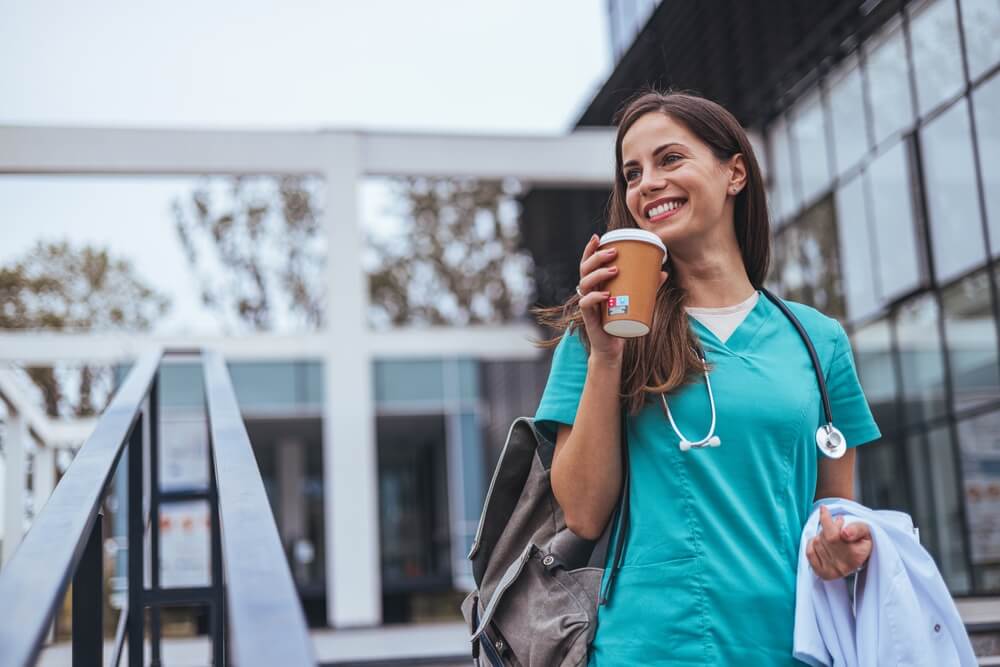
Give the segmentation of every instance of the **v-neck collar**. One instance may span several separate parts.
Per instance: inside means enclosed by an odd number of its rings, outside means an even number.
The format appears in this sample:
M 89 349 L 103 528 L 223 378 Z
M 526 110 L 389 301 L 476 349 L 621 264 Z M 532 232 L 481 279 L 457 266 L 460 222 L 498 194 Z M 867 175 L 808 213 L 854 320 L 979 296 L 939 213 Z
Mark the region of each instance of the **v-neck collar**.
M 771 316 L 774 308 L 769 299 L 763 294 L 758 292 L 759 296 L 757 302 L 744 319 L 732 333 L 725 342 L 721 341 L 714 332 L 691 315 L 687 315 L 689 322 L 696 332 L 703 344 L 739 356 L 748 350 L 760 331 L 763 325 Z

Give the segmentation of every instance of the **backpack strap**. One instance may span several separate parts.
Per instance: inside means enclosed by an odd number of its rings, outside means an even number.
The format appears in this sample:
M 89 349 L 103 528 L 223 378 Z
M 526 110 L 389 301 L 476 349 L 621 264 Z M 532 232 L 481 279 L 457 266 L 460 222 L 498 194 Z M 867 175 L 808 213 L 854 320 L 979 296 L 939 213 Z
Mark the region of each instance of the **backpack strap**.
M 621 416 L 621 433 L 620 444 L 622 456 L 623 476 L 623 481 L 617 514 L 618 531 L 616 537 L 610 571 L 603 591 L 598 604 L 602 605 L 606 604 L 611 594 L 618 569 L 620 568 L 624 552 L 624 547 L 629 526 L 629 495 L 630 477 L 628 443 L 627 410 L 624 405 L 620 408 Z

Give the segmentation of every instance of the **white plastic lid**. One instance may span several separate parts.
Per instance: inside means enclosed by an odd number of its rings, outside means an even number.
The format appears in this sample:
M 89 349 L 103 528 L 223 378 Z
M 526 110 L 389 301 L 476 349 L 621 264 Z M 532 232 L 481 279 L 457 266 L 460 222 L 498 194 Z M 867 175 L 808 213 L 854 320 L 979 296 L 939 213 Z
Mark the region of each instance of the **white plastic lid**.
M 600 237 L 599 247 L 614 242 L 629 240 L 649 243 L 658 247 L 663 251 L 663 264 L 667 259 L 667 249 L 659 237 L 655 234 L 645 230 L 632 228 L 609 231 Z

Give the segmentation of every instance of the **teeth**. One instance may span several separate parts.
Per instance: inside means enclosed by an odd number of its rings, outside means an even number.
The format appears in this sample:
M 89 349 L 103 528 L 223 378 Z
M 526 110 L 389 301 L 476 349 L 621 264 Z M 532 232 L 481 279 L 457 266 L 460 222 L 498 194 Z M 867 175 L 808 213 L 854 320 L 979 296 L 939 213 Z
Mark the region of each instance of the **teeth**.
M 685 201 L 675 200 L 650 209 L 647 214 L 647 218 L 652 218 L 680 207 L 684 204 Z

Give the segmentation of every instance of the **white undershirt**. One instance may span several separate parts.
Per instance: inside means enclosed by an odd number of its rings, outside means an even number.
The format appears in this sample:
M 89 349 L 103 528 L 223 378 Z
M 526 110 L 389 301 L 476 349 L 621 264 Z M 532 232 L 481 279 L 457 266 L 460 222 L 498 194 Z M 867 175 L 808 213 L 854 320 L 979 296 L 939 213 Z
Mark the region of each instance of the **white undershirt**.
M 753 295 L 739 304 L 717 308 L 707 308 L 685 307 L 687 314 L 696 319 L 713 333 L 724 344 L 732 334 L 736 330 L 756 304 L 760 295 L 758 291 L 754 291 Z

